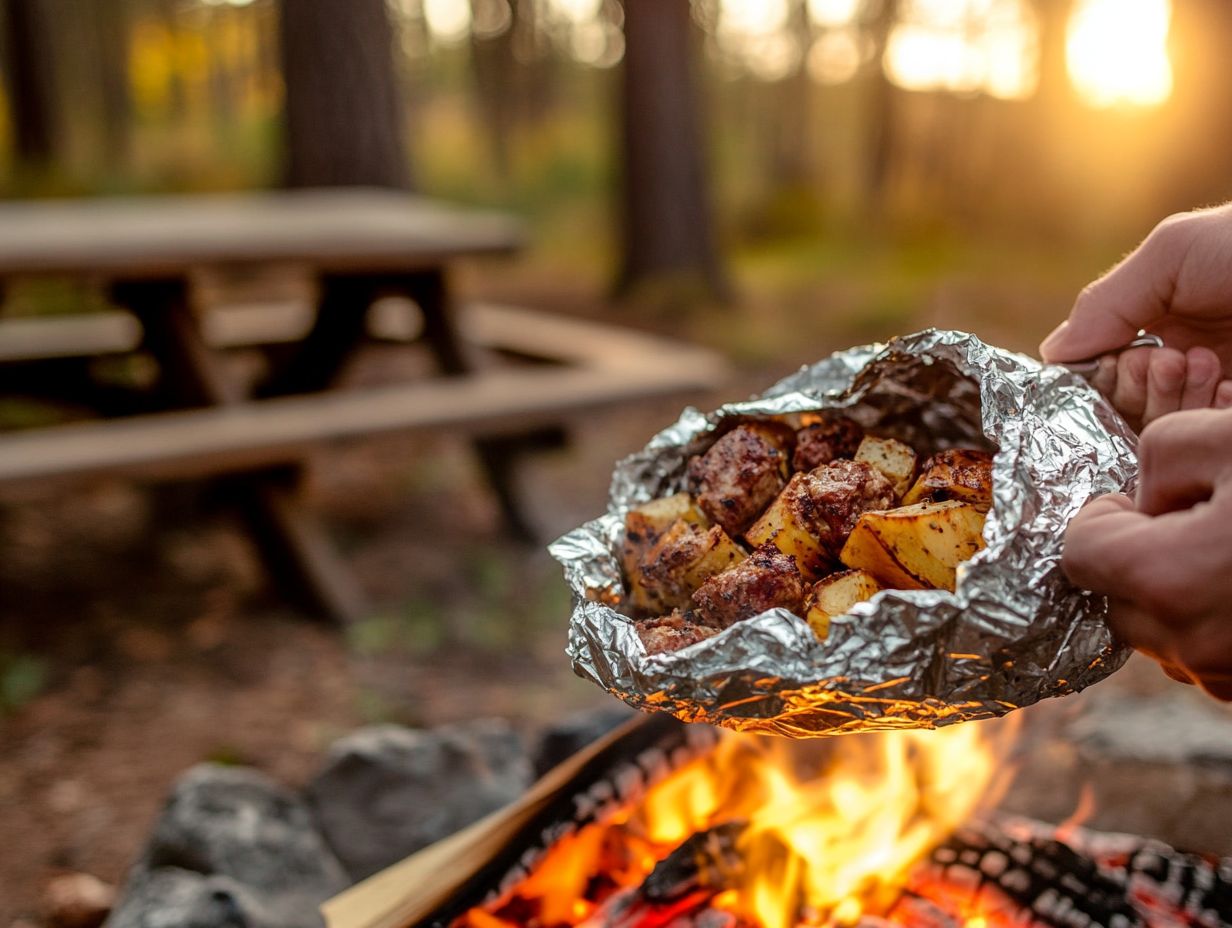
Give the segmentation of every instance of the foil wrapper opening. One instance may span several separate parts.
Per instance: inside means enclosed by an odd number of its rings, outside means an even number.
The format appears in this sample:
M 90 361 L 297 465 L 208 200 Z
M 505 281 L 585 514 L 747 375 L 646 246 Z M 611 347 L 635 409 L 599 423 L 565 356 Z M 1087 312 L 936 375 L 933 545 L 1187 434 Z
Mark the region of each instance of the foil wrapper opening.
M 963 332 L 929 330 L 888 342 L 839 352 L 786 378 L 751 401 L 729 404 L 707 415 L 691 408 L 643 449 L 616 465 L 607 514 L 563 536 L 549 549 L 562 564 L 574 597 L 567 651 L 577 672 L 635 707 L 735 729 L 801 738 L 860 731 L 928 727 L 998 716 L 1048 697 L 1074 693 L 1116 671 L 1129 655 L 1105 624 L 1106 599 L 1075 588 L 1059 569 L 1064 529 L 1082 505 L 1096 495 L 1131 489 L 1137 474 L 1134 433 L 1100 395 L 1075 373 L 987 345 Z M 923 453 L 955 445 L 994 449 L 993 504 L 983 532 L 987 547 L 959 569 L 956 591 L 884 591 L 831 623 L 828 639 L 819 642 L 804 620 L 783 609 L 770 610 L 676 652 L 647 655 L 630 618 L 619 611 L 624 591 L 619 556 L 625 514 L 632 506 L 685 489 L 687 460 L 712 442 L 721 423 L 729 417 L 783 415 L 821 409 L 840 409 L 876 434 L 905 440 Z

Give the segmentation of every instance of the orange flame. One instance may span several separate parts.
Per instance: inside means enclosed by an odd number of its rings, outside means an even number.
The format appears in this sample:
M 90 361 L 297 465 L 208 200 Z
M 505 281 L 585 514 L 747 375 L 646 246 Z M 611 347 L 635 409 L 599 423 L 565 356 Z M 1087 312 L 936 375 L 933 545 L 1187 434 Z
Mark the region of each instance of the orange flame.
M 736 874 L 725 874 L 724 890 L 709 902 L 760 928 L 789 928 L 801 924 L 851 925 L 866 913 L 884 913 L 894 904 L 913 866 L 969 817 L 993 803 L 1007 780 L 1004 756 L 1016 725 L 1008 719 L 993 723 L 968 723 L 938 730 L 868 734 L 816 742 L 793 742 L 750 735 L 727 734 L 712 754 L 685 766 L 651 789 L 636 808 L 624 810 L 616 821 L 585 829 L 554 847 L 517 891 L 520 911 L 535 910 L 540 925 L 578 925 L 588 918 L 602 899 L 593 895 L 596 882 L 606 884 L 608 893 L 639 885 L 655 865 L 691 835 L 730 821 L 746 823 L 736 846 L 741 861 Z M 963 912 L 970 928 L 987 928 L 979 912 Z M 497 928 L 491 920 L 470 918 L 467 928 Z

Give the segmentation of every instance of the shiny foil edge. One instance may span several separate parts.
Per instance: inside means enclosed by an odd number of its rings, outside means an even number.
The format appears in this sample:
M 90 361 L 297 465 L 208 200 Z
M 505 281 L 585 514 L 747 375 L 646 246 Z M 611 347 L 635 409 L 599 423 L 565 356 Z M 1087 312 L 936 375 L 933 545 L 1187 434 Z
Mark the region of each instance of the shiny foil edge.
M 567 651 L 576 672 L 641 710 L 670 712 L 683 720 L 798 738 L 872 730 L 923 728 L 998 716 L 1048 697 L 1074 693 L 1116 671 L 1129 655 L 1106 626 L 1106 600 L 1073 587 L 1059 569 L 1064 528 L 1085 501 L 1104 493 L 1132 489 L 1137 471 L 1135 435 L 1107 402 L 1079 375 L 984 343 L 968 333 L 931 329 L 890 341 L 842 351 L 790 375 L 750 401 L 725 405 L 707 415 L 692 408 L 614 469 L 607 514 L 568 533 L 551 545 L 574 597 Z M 886 591 L 832 622 L 828 640 L 819 643 L 805 622 L 785 610 L 770 610 L 678 652 L 647 656 L 631 620 L 612 607 L 623 590 L 618 557 L 625 513 L 632 505 L 684 489 L 686 462 L 725 416 L 778 414 L 837 407 L 879 423 L 918 416 L 926 428 L 960 433 L 956 441 L 990 440 L 999 448 L 994 461 L 994 502 L 983 533 L 988 547 L 960 569 L 956 591 Z M 941 396 L 930 386 L 935 380 L 947 389 Z

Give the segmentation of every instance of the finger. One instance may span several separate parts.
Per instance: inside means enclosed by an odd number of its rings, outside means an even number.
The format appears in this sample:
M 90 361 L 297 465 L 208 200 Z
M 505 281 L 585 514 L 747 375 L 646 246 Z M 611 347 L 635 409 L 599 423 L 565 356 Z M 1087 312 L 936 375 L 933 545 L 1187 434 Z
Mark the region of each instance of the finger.
M 1106 354 L 1099 359 L 1097 369 L 1088 379 L 1092 386 L 1103 395 L 1111 400 L 1116 388 L 1119 357 L 1115 354 Z
M 1180 408 L 1187 375 L 1186 355 L 1170 347 L 1152 350 L 1148 370 L 1146 404 L 1141 417 L 1144 425 L 1170 413 L 1177 412 Z
M 1180 406 L 1182 410 L 1210 408 L 1214 403 L 1215 393 L 1222 374 L 1221 363 L 1214 351 L 1204 347 L 1191 348 L 1185 353 L 1186 373 Z
M 1138 446 L 1139 466 L 1139 483 L 1136 496 L 1137 509 L 1146 515 L 1153 516 L 1185 509 L 1210 498 L 1215 485 L 1232 465 L 1232 411 L 1194 410 L 1156 421 L 1143 430 Z
M 1214 406 L 1218 409 L 1223 409 L 1232 408 L 1232 380 L 1223 380 L 1218 385 L 1215 392 Z
M 1176 664 L 1171 651 L 1171 635 L 1167 628 L 1147 612 L 1129 601 L 1110 597 L 1107 617 L 1109 626 L 1121 640 L 1165 666 Z
M 1071 521 L 1066 531 L 1062 556 L 1062 568 L 1071 581 L 1079 587 L 1105 593 L 1118 590 L 1123 573 L 1132 565 L 1135 554 L 1132 544 L 1121 544 L 1121 537 L 1148 522 L 1148 518 L 1135 511 L 1133 501 L 1120 494 L 1108 494 L 1087 504 Z
M 1219 699 L 1227 700 L 1232 699 L 1232 623 L 1227 622 L 1221 609 L 1218 614 L 1208 618 L 1205 622 L 1190 627 L 1179 634 L 1173 656 L 1173 661 L 1204 690 Z
M 1114 407 L 1134 425 L 1140 423 L 1146 406 L 1151 349 L 1137 349 L 1121 353 L 1117 361 L 1116 384 L 1111 396 L 1111 401 Z
M 1146 328 L 1166 316 L 1179 272 L 1194 231 L 1193 217 L 1183 215 L 1166 220 L 1155 229 L 1140 246 L 1109 272 L 1083 290 L 1075 303 L 1068 320 L 1052 333 L 1040 346 L 1041 357 L 1048 362 L 1073 361 L 1095 356 L 1116 349 L 1131 341 L 1139 329 Z

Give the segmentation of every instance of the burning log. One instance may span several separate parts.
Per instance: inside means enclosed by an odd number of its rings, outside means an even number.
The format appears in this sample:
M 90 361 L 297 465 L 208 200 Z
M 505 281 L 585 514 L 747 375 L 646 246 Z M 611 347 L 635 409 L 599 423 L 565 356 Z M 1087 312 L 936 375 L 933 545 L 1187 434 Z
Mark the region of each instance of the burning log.
M 720 916 L 730 916 L 707 907 L 719 893 L 736 885 L 743 870 L 743 859 L 737 849 L 737 843 L 746 826 L 745 822 L 730 822 L 693 835 L 656 865 L 640 886 L 619 893 L 598 909 L 584 924 L 586 928 L 659 928 L 686 919 L 688 924 L 698 926 L 705 924 L 720 928 L 740 924 L 734 915 L 729 923 Z

